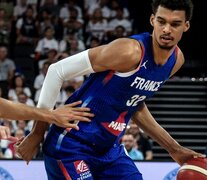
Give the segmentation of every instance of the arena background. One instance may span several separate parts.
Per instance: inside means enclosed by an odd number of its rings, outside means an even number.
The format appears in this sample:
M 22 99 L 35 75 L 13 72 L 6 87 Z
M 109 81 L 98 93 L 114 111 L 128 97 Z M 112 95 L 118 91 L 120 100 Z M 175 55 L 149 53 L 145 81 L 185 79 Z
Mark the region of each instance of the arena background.
M 203 101 L 207 96 L 207 58 L 207 40 L 206 19 L 207 1 L 203 0 L 193 0 L 194 6 L 194 13 L 189 32 L 185 33 L 179 45 L 183 51 L 186 59 L 185 63 L 181 70 L 176 74 L 178 81 L 172 83 L 176 85 L 174 86 L 186 83 L 186 79 L 190 80 L 190 89 L 185 89 L 187 93 L 193 93 L 200 90 L 191 88 L 199 84 L 203 86 L 202 96 L 198 95 Z M 29 165 L 26 165 L 22 160 L 10 160 L 0 159 L 0 179 L 3 180 L 46 180 L 46 176 L 42 159 L 31 161 Z M 144 175 L 144 180 L 151 180 L 150 176 L 156 177 L 155 180 L 175 180 L 175 176 L 177 171 L 178 165 L 171 160 L 164 152 L 158 153 L 159 147 L 153 151 L 158 154 L 152 161 L 142 161 L 136 162 L 136 164 Z M 204 153 L 207 142 L 206 138 L 207 136 L 207 115 L 206 113 L 207 101 L 205 100 L 202 105 L 202 111 L 198 111 L 193 108 L 189 110 L 195 112 L 193 115 L 195 119 L 200 119 L 199 127 L 193 130 L 192 134 L 187 137 L 184 141 L 180 141 L 185 145 Z M 152 31 L 149 22 L 149 18 L 151 11 L 150 0 L 143 0 L 135 2 L 135 1 L 130 0 L 128 1 L 121 1 L 126 3 L 131 13 L 131 15 L 134 20 L 134 29 L 137 32 Z M 189 125 L 187 119 L 182 125 L 183 129 Z M 174 136 L 172 129 L 179 126 L 173 126 L 172 128 L 168 127 Z M 185 136 L 185 132 L 190 132 L 184 129 L 181 135 Z M 197 136 L 196 132 L 202 132 L 200 136 Z M 197 125 L 193 124 L 187 129 L 191 128 Z M 189 140 L 191 144 L 184 144 Z M 165 126 L 165 122 L 159 121 Z M 181 89 L 177 89 L 178 92 L 183 90 Z M 13 58 L 13 53 L 9 55 Z M 196 140 L 192 143 L 191 139 Z M 178 112 L 178 117 L 181 112 Z M 197 143 L 202 141 L 202 144 Z M 190 118 L 189 116 L 183 118 Z M 198 114 L 201 113 L 202 117 Z M 82 4 L 81 0 L 79 4 Z M 168 83 L 171 85 L 172 82 Z

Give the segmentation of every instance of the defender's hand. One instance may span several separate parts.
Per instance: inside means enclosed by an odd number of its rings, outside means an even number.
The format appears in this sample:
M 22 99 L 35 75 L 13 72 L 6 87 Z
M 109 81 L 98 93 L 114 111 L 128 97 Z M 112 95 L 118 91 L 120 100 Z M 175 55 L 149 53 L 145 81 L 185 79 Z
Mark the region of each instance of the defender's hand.
M 77 130 L 79 129 L 77 125 L 69 122 L 74 121 L 82 121 L 89 122 L 92 120 L 88 119 L 94 117 L 94 114 L 90 113 L 90 109 L 85 107 L 76 107 L 76 106 L 81 104 L 82 102 L 83 101 L 78 101 L 76 102 L 62 106 L 52 111 L 52 116 L 53 114 L 52 121 L 48 123 L 53 123 L 57 125 L 58 126 L 66 128 L 73 128 Z

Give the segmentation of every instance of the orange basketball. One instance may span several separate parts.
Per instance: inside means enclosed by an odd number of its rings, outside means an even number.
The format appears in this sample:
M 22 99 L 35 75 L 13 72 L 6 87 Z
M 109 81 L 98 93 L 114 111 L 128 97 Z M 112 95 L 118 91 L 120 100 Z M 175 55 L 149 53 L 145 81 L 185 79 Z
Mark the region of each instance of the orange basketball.
M 207 158 L 193 158 L 189 160 L 185 163 L 185 164 L 181 166 L 178 172 L 177 176 L 177 180 L 207 180 Z

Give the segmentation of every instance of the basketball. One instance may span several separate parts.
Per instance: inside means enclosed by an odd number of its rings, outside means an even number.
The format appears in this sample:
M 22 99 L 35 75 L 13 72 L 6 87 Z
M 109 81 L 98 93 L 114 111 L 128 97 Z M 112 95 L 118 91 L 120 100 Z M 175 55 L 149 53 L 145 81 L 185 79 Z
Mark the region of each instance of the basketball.
M 178 172 L 177 176 L 177 180 L 207 180 L 207 158 L 193 158 L 189 160 L 185 163 L 185 164 L 181 166 Z

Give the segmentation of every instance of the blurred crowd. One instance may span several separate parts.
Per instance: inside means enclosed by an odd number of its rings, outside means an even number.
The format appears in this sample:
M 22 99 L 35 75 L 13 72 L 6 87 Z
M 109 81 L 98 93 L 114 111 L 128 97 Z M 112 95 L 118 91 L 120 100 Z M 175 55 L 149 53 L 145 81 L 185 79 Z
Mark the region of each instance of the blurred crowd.
M 86 49 L 91 48 L 108 43 L 115 39 L 128 36 L 135 32 L 133 19 L 126 0 L 40 0 L 16 0 L 15 2 L 10 0 L 1 0 L 0 5 L 0 96 L 10 100 L 26 104 L 32 106 L 36 106 L 44 79 L 48 69 L 51 64 L 69 56 L 73 55 Z M 141 131 L 137 125 L 132 122 L 128 127 L 122 141 L 130 157 L 134 160 L 151 160 L 153 157 L 151 140 Z M 10 127 L 12 134 L 17 137 L 25 136 L 30 132 L 33 125 L 33 120 L 23 121 L 12 121 L 8 119 L 0 119 L 0 124 Z M 63 105 L 66 99 L 83 83 L 87 76 L 81 76 L 65 82 L 62 87 L 57 100 L 56 107 Z M 1 140 L 0 145 L 0 158 L 18 158 L 15 154 L 13 146 L 14 143 L 5 140 Z M 42 158 L 41 150 L 35 158 Z

